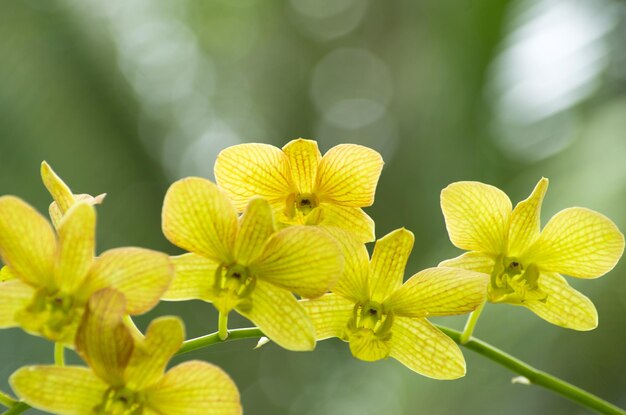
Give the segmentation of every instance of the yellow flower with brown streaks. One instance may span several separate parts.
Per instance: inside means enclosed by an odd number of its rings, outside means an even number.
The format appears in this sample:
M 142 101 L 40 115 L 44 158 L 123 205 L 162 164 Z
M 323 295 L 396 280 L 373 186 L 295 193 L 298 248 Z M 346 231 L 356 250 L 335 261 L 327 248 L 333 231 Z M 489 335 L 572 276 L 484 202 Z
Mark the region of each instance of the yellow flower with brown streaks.
M 282 347 L 293 350 L 312 350 L 315 345 L 313 328 L 304 310 L 292 293 L 305 297 L 315 297 L 327 292 L 341 274 L 343 261 L 339 247 L 332 237 L 318 227 L 294 226 L 276 232 L 271 207 L 265 199 L 257 198 L 250 200 L 243 215 L 239 218 L 231 201 L 215 184 L 205 179 L 192 177 L 176 181 L 167 191 L 163 208 L 163 231 L 168 240 L 191 253 L 172 258 L 175 268 L 175 279 L 164 296 L 165 300 L 201 299 L 213 303 L 220 313 L 220 337 L 227 337 L 227 315 L 234 309 L 260 327 L 267 336 Z
M 454 379 L 465 375 L 465 361 L 457 344 L 428 321 L 425 317 L 446 316 L 468 313 L 484 302 L 488 279 L 481 273 L 449 268 L 430 268 L 419 272 L 403 283 L 404 270 L 414 242 L 413 234 L 403 228 L 392 232 L 377 241 L 370 261 L 367 251 L 363 245 L 352 244 L 345 238 L 337 238 L 342 241 L 346 260 L 344 274 L 330 293 L 316 299 L 301 301 L 313 321 L 318 341 L 335 336 L 348 342 L 352 353 L 356 358 L 367 361 L 374 361 L 391 356 L 415 372 L 437 379 Z
M 296 139 L 290 142 L 281 149 L 271 145 L 254 143 L 237 145 L 225 149 L 218 155 L 215 165 L 215 175 L 217 183 L 229 196 L 239 211 L 243 211 L 251 197 L 259 196 L 269 200 L 280 225 L 301 224 L 340 227 L 352 233 L 362 242 L 372 242 L 375 238 L 373 221 L 361 208 L 373 205 L 376 186 L 383 166 L 383 160 L 379 153 L 366 147 L 352 144 L 343 144 L 333 147 L 322 157 L 315 140 Z
M 587 297 L 571 287 L 560 274 L 586 279 L 599 277 L 610 271 L 617 263 L 624 250 L 624 237 L 612 221 L 599 213 L 585 208 L 575 207 L 562 210 L 552 217 L 541 231 L 540 214 L 542 202 L 548 186 L 548 179 L 542 178 L 528 198 L 517 204 L 514 210 L 508 196 L 498 188 L 478 182 L 455 182 L 441 192 L 441 204 L 451 242 L 459 248 L 470 251 L 456 258 L 444 261 L 439 265 L 447 267 L 456 267 L 482 272 L 491 276 L 487 297 L 490 302 L 525 306 L 547 322 L 563 327 L 578 330 L 592 330 L 598 325 L 598 316 L 594 305 Z
M 96 216 L 94 208 L 85 202 L 77 202 L 62 216 L 56 233 L 48 221 L 27 203 L 13 196 L 2 196 L 0 200 L 0 257 L 6 266 L 2 274 L 11 276 L 0 284 L 0 328 L 19 326 L 31 333 L 71 346 L 84 309 L 91 294 L 104 287 L 115 287 L 127 296 L 127 313 L 133 315 L 144 313 L 156 304 L 171 282 L 173 270 L 171 263 L 167 255 L 142 248 L 120 248 L 107 251 L 94 259 Z
M 94 294 L 91 298 L 77 336 L 77 351 L 90 367 L 28 366 L 16 371 L 10 378 L 11 386 L 20 398 L 33 407 L 60 415 L 240 415 L 242 411 L 238 391 L 230 377 L 216 366 L 200 361 L 187 361 L 165 372 L 167 364 L 184 342 L 184 328 L 182 322 L 176 317 L 162 317 L 153 321 L 148 328 L 145 338 L 135 338 L 122 320 L 127 308 L 123 295 L 112 289 L 104 289 Z

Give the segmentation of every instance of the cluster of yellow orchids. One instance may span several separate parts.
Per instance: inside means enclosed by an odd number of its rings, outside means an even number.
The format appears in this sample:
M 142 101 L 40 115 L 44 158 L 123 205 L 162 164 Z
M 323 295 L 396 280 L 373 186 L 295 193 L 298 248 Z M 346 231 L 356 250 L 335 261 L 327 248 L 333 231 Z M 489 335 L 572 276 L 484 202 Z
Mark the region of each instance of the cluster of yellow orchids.
M 160 301 L 202 300 L 212 303 L 219 312 L 218 337 L 223 340 L 229 336 L 228 317 L 233 310 L 254 323 L 269 340 L 290 351 L 313 351 L 317 341 L 334 337 L 347 341 L 354 357 L 371 362 L 391 356 L 411 370 L 435 379 L 456 379 L 466 374 L 465 360 L 457 344 L 426 318 L 471 313 L 464 336 L 466 342 L 486 301 L 524 306 L 549 323 L 577 330 L 591 330 L 599 324 L 596 309 L 587 297 L 570 287 L 561 274 L 577 278 L 597 278 L 614 268 L 624 249 L 624 237 L 613 222 L 601 214 L 581 207 L 561 210 L 541 229 L 540 209 L 549 181 L 543 177 L 527 199 L 514 206 L 502 190 L 479 182 L 454 182 L 441 192 L 441 205 L 450 240 L 466 253 L 404 278 L 415 235 L 402 227 L 376 240 L 373 220 L 361 209 L 372 205 L 383 162 L 377 151 L 355 144 L 336 145 L 322 156 L 315 141 L 297 138 L 280 149 L 266 144 L 240 144 L 221 151 L 214 168 L 216 183 L 200 177 L 185 178 L 173 183 L 165 195 L 162 213 L 162 230 L 168 241 L 188 252 L 174 257 L 147 249 L 126 247 L 95 254 L 96 208 L 105 197 L 73 193 L 45 161 L 41 167 L 42 180 L 54 200 L 49 208 L 50 222 L 22 199 L 12 196 L 0 196 L 0 257 L 4 265 L 0 274 L 0 328 L 18 327 L 77 352 L 88 366 L 38 365 L 19 368 L 9 380 L 18 399 L 33 407 L 59 415 L 109 414 L 114 415 L 234 415 L 242 413 L 238 390 L 228 375 L 210 363 L 192 360 L 167 370 L 168 363 L 186 341 L 183 323 L 176 316 L 155 319 L 143 334 L 133 325 L 131 317 L 149 311 Z M 376 241 L 371 256 L 364 244 Z

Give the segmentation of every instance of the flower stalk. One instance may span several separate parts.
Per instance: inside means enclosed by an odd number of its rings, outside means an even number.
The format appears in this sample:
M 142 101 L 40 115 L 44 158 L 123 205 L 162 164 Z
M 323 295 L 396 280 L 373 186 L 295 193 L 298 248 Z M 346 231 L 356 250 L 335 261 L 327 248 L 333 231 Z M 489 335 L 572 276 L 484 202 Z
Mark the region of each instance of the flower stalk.
M 54 348 L 54 362 L 56 366 L 63 367 L 65 366 L 65 348 L 63 344 L 59 342 L 56 342 Z
M 601 414 L 610 415 L 626 415 L 626 411 L 608 402 L 593 394 L 545 372 L 541 371 L 495 347 L 485 342 L 475 338 L 469 339 L 464 343 L 461 342 L 462 332 L 436 324 L 434 325 L 459 344 L 526 378 L 531 384 L 543 387 L 563 397 L 571 400 L 582 406 L 596 411 Z M 250 338 L 259 338 L 265 335 L 256 327 L 229 330 L 229 337 L 224 340 L 220 339 L 219 332 L 214 333 L 186 341 L 177 353 L 177 355 L 208 347 L 226 341 Z

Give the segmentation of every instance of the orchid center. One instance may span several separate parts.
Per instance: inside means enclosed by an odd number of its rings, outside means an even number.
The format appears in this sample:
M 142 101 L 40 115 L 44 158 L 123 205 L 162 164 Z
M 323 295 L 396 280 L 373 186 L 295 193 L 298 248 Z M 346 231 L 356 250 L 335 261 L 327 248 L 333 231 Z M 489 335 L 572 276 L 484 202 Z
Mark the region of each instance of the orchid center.
M 302 214 L 307 215 L 315 208 L 319 205 L 318 199 L 315 194 L 309 193 L 304 194 L 296 194 L 295 199 L 295 205 L 296 209 L 300 211 Z
M 246 309 L 251 308 L 251 295 L 256 285 L 256 278 L 252 275 L 247 267 L 235 263 L 230 265 L 225 265 L 218 268 L 216 272 L 213 290 L 216 299 L 214 303 L 219 310 L 226 313 L 236 307 Z
M 504 302 L 517 304 L 521 304 L 528 300 L 544 300 L 548 296 L 539 287 L 538 283 L 540 272 L 538 267 L 534 264 L 525 264 L 515 257 L 501 257 L 497 259 L 492 273 L 488 291 L 490 301 L 495 302 Z
M 143 398 L 141 394 L 130 390 L 126 388 L 111 388 L 104 395 L 102 403 L 95 408 L 94 407 L 94 412 L 99 415 L 141 415 L 143 412 Z
M 16 318 L 25 329 L 31 331 L 40 333 L 47 338 L 54 341 L 72 342 L 75 331 L 84 311 L 84 305 L 78 303 L 72 295 L 55 290 L 51 291 L 45 288 L 37 290 L 30 304 L 24 309 L 16 314 Z
M 382 304 L 372 301 L 368 301 L 362 304 L 357 304 L 354 309 L 352 318 L 348 324 L 348 337 L 356 336 L 373 336 L 384 341 L 391 339 L 391 328 L 393 324 L 393 313 L 385 308 Z

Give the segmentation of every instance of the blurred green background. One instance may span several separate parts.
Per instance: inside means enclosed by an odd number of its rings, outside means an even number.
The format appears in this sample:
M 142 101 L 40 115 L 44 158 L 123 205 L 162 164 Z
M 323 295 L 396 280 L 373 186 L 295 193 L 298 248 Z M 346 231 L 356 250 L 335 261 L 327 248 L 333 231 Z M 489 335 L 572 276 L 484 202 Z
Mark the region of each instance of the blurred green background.
M 626 3 L 606 0 L 418 0 L 250 0 L 170 1 L 26 0 L 0 2 L 0 194 L 20 195 L 44 213 L 50 200 L 39 179 L 39 163 L 46 159 L 77 193 L 109 193 L 104 205 L 99 207 L 98 250 L 133 244 L 178 254 L 160 233 L 160 209 L 165 190 L 172 181 L 192 174 L 211 178 L 215 155 L 224 147 L 243 142 L 265 142 L 281 146 L 296 137 L 316 138 L 324 152 L 337 143 L 352 142 L 380 150 L 386 163 L 370 215 L 376 220 L 378 237 L 403 225 L 417 234 L 406 276 L 460 253 L 449 243 L 439 205 L 439 190 L 455 180 L 479 180 L 503 188 L 515 202 L 525 198 L 542 175 L 552 180 L 543 210 L 544 221 L 563 207 L 584 206 L 603 212 L 626 230 Z M 252 340 L 220 345 L 185 356 L 214 362 L 230 373 L 239 386 L 246 414 L 350 415 L 385 414 L 583 414 L 590 413 L 540 388 L 511 384 L 512 373 L 468 351 L 468 375 L 460 381 L 446 382 L 422 378 L 391 359 L 370 364 L 352 359 L 347 346 L 336 339 L 320 343 L 313 353 L 290 353 L 270 344 L 256 351 Z M 539 367 L 626 408 L 626 263 L 598 281 L 569 281 L 594 301 L 601 317 L 598 329 L 584 334 L 552 326 L 523 309 L 500 305 L 487 306 L 475 335 Z M 52 362 L 52 345 L 15 329 L 0 331 L 0 389 L 7 390 L 6 377 L 23 364 Z M 216 315 L 209 303 L 162 304 L 138 321 L 143 328 L 156 315 L 177 314 L 185 319 L 189 338 L 216 330 Z M 451 318 L 439 321 L 460 329 L 465 318 Z M 248 325 L 242 318 L 232 323 Z

